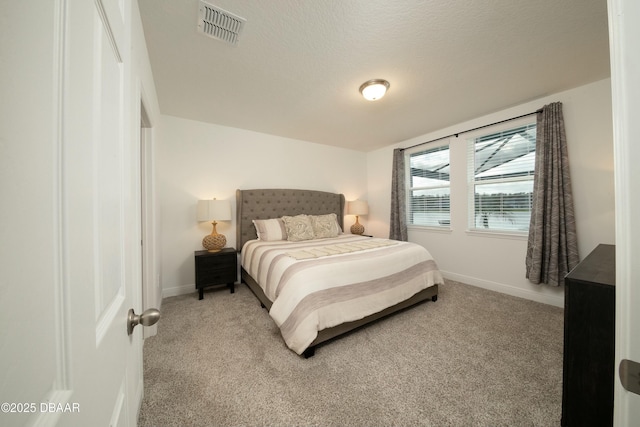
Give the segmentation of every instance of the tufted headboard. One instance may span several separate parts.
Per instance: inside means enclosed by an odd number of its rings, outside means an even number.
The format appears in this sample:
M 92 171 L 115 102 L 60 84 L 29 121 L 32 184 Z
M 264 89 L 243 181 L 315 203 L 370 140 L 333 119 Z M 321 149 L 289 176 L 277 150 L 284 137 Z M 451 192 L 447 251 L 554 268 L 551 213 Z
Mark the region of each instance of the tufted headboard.
M 237 189 L 236 194 L 236 245 L 239 252 L 247 241 L 258 238 L 252 220 L 256 219 L 265 219 L 278 218 L 284 215 L 292 216 L 301 214 L 318 215 L 336 213 L 339 225 L 344 229 L 343 223 L 345 203 L 345 196 L 341 194 L 311 190 L 287 189 L 259 189 L 241 190 Z

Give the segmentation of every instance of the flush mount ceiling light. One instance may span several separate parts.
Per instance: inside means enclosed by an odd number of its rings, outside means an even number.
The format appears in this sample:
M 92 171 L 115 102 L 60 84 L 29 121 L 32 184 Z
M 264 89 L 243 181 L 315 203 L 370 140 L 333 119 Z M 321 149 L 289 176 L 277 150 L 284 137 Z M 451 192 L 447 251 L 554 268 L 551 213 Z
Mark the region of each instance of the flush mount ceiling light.
M 362 84 L 359 89 L 364 98 L 370 101 L 374 101 L 379 99 L 383 97 L 390 86 L 389 82 L 385 80 L 381 79 L 372 79 Z

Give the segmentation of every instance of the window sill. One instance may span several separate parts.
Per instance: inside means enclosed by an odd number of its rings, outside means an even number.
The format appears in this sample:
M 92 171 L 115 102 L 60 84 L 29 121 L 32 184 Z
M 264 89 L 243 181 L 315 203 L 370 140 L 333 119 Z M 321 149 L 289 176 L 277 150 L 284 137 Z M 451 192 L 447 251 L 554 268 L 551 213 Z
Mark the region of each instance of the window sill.
M 428 232 L 435 232 L 440 233 L 451 234 L 452 230 L 450 227 L 444 227 L 428 226 L 410 225 L 406 228 L 411 231 Z
M 528 240 L 528 232 L 520 232 L 494 231 L 471 230 L 467 230 L 466 234 L 470 236 L 482 237 L 497 238 L 501 239 L 524 240 Z

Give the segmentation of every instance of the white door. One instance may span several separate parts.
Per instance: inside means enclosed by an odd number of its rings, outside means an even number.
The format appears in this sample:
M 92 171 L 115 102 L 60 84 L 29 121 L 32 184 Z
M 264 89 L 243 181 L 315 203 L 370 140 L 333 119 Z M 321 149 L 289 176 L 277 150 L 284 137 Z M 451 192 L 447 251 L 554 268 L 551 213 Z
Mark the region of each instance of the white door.
M 640 133 L 640 52 L 640 3 L 636 0 L 608 0 L 611 57 L 612 98 L 613 106 L 614 142 L 616 197 L 616 356 L 615 379 L 614 420 L 616 426 L 640 426 L 640 396 L 624 389 L 618 371 L 621 361 L 626 360 L 640 363 L 640 266 L 640 194 L 637 187 L 640 182 L 640 169 L 637 164 L 640 157 L 640 146 L 638 137 Z M 628 370 L 631 376 L 629 383 L 640 383 L 640 364 Z
M 0 25 L 2 100 L 0 108 L 1 215 L 0 352 L 0 403 L 0 425 L 134 426 L 142 393 L 141 326 L 127 336 L 127 313 L 130 307 L 140 308 L 140 225 L 139 100 L 133 108 L 130 55 L 131 2 L 116 0 L 40 0 L 3 3 Z

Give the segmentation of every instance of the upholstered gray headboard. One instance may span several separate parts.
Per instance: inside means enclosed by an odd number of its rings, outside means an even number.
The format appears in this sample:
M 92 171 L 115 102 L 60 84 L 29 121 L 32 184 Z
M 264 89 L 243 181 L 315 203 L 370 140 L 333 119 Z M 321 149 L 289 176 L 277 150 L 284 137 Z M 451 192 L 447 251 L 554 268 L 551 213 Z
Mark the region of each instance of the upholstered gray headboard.
M 343 223 L 345 202 L 345 196 L 341 194 L 311 190 L 289 189 L 249 189 L 249 190 L 236 190 L 236 201 L 237 205 L 236 214 L 236 245 L 239 252 L 247 241 L 258 238 L 252 220 L 256 219 L 263 219 L 278 218 L 284 215 L 292 216 L 301 214 L 318 215 L 336 213 L 340 227 L 344 229 Z

